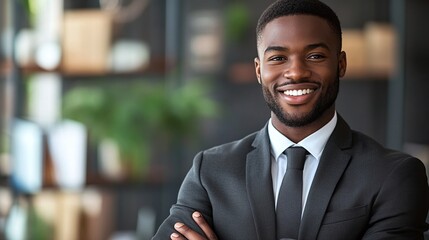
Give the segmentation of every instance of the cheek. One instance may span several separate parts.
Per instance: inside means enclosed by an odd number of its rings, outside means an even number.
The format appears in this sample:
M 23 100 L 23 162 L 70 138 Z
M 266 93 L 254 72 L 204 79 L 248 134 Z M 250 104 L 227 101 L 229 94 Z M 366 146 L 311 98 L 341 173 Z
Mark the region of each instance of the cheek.
M 325 85 L 329 85 L 333 84 L 338 76 L 338 69 L 339 68 L 330 66 L 331 67 L 327 67 L 319 69 L 318 70 L 313 72 L 313 77 L 317 78 L 318 79 L 323 79 L 323 84 Z
M 272 67 L 262 66 L 261 67 L 261 77 L 263 81 L 263 82 L 267 83 L 271 83 L 277 80 L 281 75 L 281 71 Z

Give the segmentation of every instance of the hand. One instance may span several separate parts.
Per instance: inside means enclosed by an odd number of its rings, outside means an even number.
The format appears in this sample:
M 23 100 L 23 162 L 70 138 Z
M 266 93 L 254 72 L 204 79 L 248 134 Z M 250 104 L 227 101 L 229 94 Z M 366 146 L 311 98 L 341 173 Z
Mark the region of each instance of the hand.
M 170 237 L 171 239 L 172 240 L 186 240 L 184 239 L 193 240 L 217 240 L 217 237 L 214 232 L 209 225 L 205 220 L 202 215 L 198 212 L 193 212 L 192 216 L 194 220 L 202 230 L 204 232 L 205 236 L 201 236 L 201 235 L 184 224 L 179 222 L 174 225 L 174 227 L 180 234 L 176 233 L 172 233 Z

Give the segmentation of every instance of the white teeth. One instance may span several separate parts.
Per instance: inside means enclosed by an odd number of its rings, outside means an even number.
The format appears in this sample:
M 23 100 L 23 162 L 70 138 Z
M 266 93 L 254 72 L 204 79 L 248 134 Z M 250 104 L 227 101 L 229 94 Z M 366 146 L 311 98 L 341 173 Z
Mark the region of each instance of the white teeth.
M 312 92 L 314 92 L 314 90 L 312 89 L 301 89 L 299 90 L 288 90 L 284 91 L 284 94 L 290 96 L 300 96 L 308 94 Z

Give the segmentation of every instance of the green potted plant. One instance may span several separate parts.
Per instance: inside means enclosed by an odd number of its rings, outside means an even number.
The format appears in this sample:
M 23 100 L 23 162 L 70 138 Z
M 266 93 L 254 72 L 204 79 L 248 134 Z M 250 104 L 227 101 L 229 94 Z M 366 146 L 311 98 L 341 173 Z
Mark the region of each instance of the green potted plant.
M 63 117 L 81 122 L 89 129 L 90 134 L 96 142 L 105 139 L 112 139 L 117 145 L 120 151 L 120 158 L 130 171 L 131 177 L 144 176 L 148 173 L 152 154 L 160 139 L 164 140 L 162 144 L 168 144 L 171 139 L 191 136 L 196 133 L 198 124 L 203 118 L 216 116 L 217 108 L 216 103 L 208 97 L 208 88 L 194 81 L 175 89 L 170 89 L 162 82 L 139 81 L 138 83 L 107 84 L 100 87 L 78 87 L 70 90 L 64 95 L 63 104 Z

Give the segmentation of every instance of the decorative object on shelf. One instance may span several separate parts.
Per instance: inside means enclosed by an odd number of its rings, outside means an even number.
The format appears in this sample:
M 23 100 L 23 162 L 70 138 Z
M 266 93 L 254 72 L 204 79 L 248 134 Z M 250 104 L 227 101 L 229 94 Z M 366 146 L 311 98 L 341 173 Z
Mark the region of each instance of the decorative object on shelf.
M 186 60 L 188 63 L 191 70 L 197 73 L 213 73 L 219 71 L 222 65 L 224 51 L 223 50 L 223 23 L 222 16 L 218 11 L 212 10 L 203 10 L 201 11 L 197 11 L 189 15 L 189 31 L 187 43 L 188 50 Z
M 63 117 L 79 121 L 86 125 L 90 134 L 98 143 L 104 139 L 111 139 L 119 146 L 121 161 L 127 172 L 132 178 L 151 177 L 159 178 L 161 176 L 151 176 L 151 163 L 158 163 L 164 161 L 156 156 L 156 151 L 160 149 L 171 151 L 170 143 L 178 138 L 182 139 L 192 137 L 196 132 L 199 123 L 203 118 L 215 116 L 217 109 L 216 103 L 208 97 L 208 88 L 199 82 L 189 81 L 185 86 L 175 89 L 169 89 L 164 82 L 155 82 L 141 81 L 137 83 L 115 84 L 94 88 L 75 88 L 66 93 L 63 103 Z
M 73 121 L 68 120 L 57 123 L 48 130 L 47 136 L 48 144 L 52 159 L 55 176 L 55 181 L 59 187 L 70 190 L 77 190 L 81 189 L 85 186 L 86 174 L 87 136 L 87 131 L 83 124 Z
M 116 141 L 106 138 L 101 140 L 98 144 L 98 166 L 99 172 L 101 172 L 103 176 L 114 181 L 117 181 L 122 179 L 125 177 L 123 172 L 120 158 L 121 158 L 120 154 L 120 150 Z
M 54 73 L 47 72 L 41 73 L 33 74 L 27 78 L 31 81 L 27 81 L 27 92 L 28 96 L 26 100 L 26 103 L 28 115 L 28 119 L 39 125 L 44 129 L 48 129 L 59 121 L 61 116 L 61 106 L 62 84 L 62 80 L 60 75 Z
M 60 64 L 62 55 L 61 40 L 61 25 L 63 17 L 63 1 L 61 0 L 52 1 L 44 0 L 22 0 L 20 1 L 24 8 L 28 19 L 28 25 L 26 28 L 20 29 L 17 35 L 14 49 L 17 62 L 22 67 L 32 68 L 37 67 L 42 69 L 51 71 L 57 69 Z
M 346 52 L 347 56 L 347 73 L 346 71 L 347 76 L 356 76 L 363 73 L 367 70 L 366 62 L 367 60 L 365 54 L 366 51 L 365 36 L 363 31 L 359 29 L 344 29 L 342 33 L 343 40 L 342 49 Z
M 396 32 L 391 24 L 374 22 L 368 22 L 363 29 L 343 29 L 343 49 L 347 54 L 347 77 L 356 77 L 360 78 L 365 77 L 369 77 L 383 79 L 388 79 L 393 73 L 395 68 L 396 46 Z
M 50 1 L 44 0 L 36 0 L 38 1 L 33 1 L 36 9 L 34 28 L 35 34 L 36 32 L 37 41 L 34 58 L 37 65 L 43 69 L 48 70 L 53 70 L 57 69 L 61 62 L 62 52 L 60 41 L 63 15 L 63 0 Z
M 65 73 L 82 74 L 103 74 L 108 72 L 108 61 L 111 44 L 112 32 L 112 14 L 106 11 L 98 10 L 69 10 L 64 13 L 64 17 L 62 43 L 63 51 L 62 68 Z
M 110 62 L 109 67 L 113 73 L 136 72 L 146 69 L 150 63 L 150 47 L 145 43 L 141 41 L 120 39 L 116 41 L 112 44 L 112 48 L 110 52 L 109 62 Z
M 14 50 L 14 54 L 16 59 L 17 64 L 20 66 L 27 66 L 34 65 L 34 59 L 35 39 L 36 39 L 34 31 L 30 29 L 21 29 L 17 34 L 15 38 Z
M 28 227 L 28 220 L 29 216 L 28 209 L 29 208 L 28 203 L 21 198 L 17 198 L 13 203 L 10 210 L 6 221 L 3 227 L 4 235 L 6 240 L 7 239 L 22 240 L 27 239 Z
M 391 24 L 385 23 L 374 22 L 370 22 L 366 24 L 364 29 L 365 33 L 365 40 L 367 44 L 367 61 L 368 59 L 369 70 L 373 75 L 390 77 L 394 72 L 397 53 L 397 43 L 396 32 L 394 28 Z
M 12 187 L 16 192 L 30 194 L 40 191 L 43 182 L 43 162 L 44 158 L 43 133 L 42 129 L 36 124 L 27 120 L 15 119 L 12 124 L 11 137 L 11 152 L 13 157 L 12 162 L 11 181 Z

